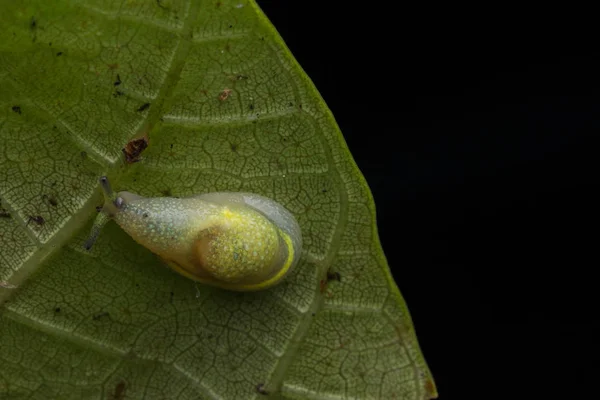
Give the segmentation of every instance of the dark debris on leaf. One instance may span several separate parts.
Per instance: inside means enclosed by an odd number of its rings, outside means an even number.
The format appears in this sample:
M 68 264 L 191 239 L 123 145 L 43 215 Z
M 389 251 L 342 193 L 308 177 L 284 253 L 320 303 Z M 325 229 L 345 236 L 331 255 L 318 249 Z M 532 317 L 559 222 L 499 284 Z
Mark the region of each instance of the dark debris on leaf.
M 107 312 L 105 311 L 96 314 L 92 317 L 94 321 L 100 320 L 100 319 L 105 317 L 109 317 L 111 315 Z
M 127 144 L 122 150 L 125 156 L 126 162 L 129 164 L 135 163 L 140 161 L 140 156 L 143 151 L 147 148 L 149 139 L 147 135 L 145 135 L 140 138 L 133 139 L 127 143 Z
M 52 206 L 55 207 L 58 205 L 58 202 L 54 196 L 45 194 L 42 196 L 42 200 Z
M 327 271 L 327 280 L 328 282 L 334 280 L 341 282 L 341 274 L 338 272 Z
M 111 399 L 114 400 L 121 400 L 125 399 L 126 385 L 125 381 L 121 381 L 116 384 L 116 385 L 113 393 Z
M 268 395 L 269 393 L 266 389 L 264 383 L 259 383 L 256 387 L 257 392 L 262 395 Z
M 150 103 L 145 103 L 141 105 L 136 111 L 138 112 L 142 112 L 148 109 L 149 109 L 150 105 Z
M 42 226 L 45 224 L 45 220 L 42 216 L 38 215 L 36 216 L 29 216 L 28 219 L 27 225 L 32 222 L 38 225 L 38 226 Z

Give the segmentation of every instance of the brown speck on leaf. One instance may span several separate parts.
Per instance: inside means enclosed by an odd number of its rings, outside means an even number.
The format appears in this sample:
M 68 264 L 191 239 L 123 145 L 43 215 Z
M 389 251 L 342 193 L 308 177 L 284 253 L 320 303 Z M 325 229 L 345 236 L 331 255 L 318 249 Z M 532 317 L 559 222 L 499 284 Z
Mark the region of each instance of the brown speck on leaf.
M 119 64 L 117 63 L 113 63 L 111 64 L 107 64 L 107 66 L 110 70 L 114 70 L 119 68 Z
M 170 188 L 167 188 L 160 192 L 166 197 L 172 197 L 172 192 Z
M 438 396 L 437 390 L 434 383 L 431 379 L 427 378 L 424 385 L 426 393 L 432 398 L 437 398 Z
M 269 393 L 266 389 L 264 384 L 263 383 L 259 383 L 256 387 L 257 392 L 262 395 L 268 395 Z
M 326 278 L 321 280 L 320 283 L 320 293 L 325 295 L 325 297 L 330 298 L 334 297 L 333 296 L 333 292 L 329 290 L 328 289 L 328 284 L 330 280 L 327 276 Z
M 146 110 L 150 107 L 150 103 L 145 103 L 141 105 L 136 111 L 138 112 L 142 112 Z
M 215 6 L 217 7 L 215 8 L 220 8 L 222 4 L 222 3 L 221 1 L 217 1 Z
M 218 97 L 219 101 L 223 102 L 224 101 L 228 99 L 232 91 L 232 89 L 225 88 L 219 95 Z
M 22 111 L 20 106 L 16 105 L 12 107 L 12 111 L 20 115 L 22 114 Z
M 327 287 L 327 280 L 324 279 L 320 281 L 320 293 L 324 293 L 326 291 Z
M 206 96 L 208 96 L 208 90 L 205 89 L 201 89 L 200 92 Z
M 127 143 L 127 144 L 122 150 L 125 156 L 126 162 L 130 164 L 140 161 L 140 156 L 143 151 L 147 148 L 149 139 L 146 133 L 145 135 L 140 138 L 133 139 Z
M 119 381 L 116 385 L 113 393 L 110 398 L 112 400 L 121 400 L 125 399 L 126 385 L 127 384 L 123 381 Z

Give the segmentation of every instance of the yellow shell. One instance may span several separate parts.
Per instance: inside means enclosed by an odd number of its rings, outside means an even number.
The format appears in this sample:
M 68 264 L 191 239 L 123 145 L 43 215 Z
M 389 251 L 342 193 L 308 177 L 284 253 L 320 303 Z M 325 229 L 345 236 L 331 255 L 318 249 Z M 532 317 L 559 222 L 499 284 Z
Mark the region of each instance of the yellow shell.
M 145 198 L 128 192 L 112 193 L 107 180 L 104 176 L 101 180 L 107 202 L 98 217 L 86 246 L 89 250 L 98 235 L 101 228 L 108 220 L 113 219 L 137 242 L 162 258 L 172 269 L 189 278 L 203 283 L 231 290 L 246 291 L 265 289 L 278 283 L 295 267 L 301 255 L 302 241 L 300 229 L 296 220 L 291 213 L 278 203 L 266 197 L 251 193 L 224 192 L 210 193 L 184 198 Z

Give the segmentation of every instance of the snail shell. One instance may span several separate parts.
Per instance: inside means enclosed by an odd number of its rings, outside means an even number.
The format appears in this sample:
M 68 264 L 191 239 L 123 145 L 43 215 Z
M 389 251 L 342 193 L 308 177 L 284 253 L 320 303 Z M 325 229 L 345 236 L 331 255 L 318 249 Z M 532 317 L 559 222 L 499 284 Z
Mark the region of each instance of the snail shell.
M 254 193 L 222 192 L 208 193 L 182 198 L 161 197 L 157 198 L 147 198 L 128 192 L 113 193 L 106 177 L 102 177 L 100 181 L 104 191 L 106 202 L 94 225 L 85 247 L 90 250 L 104 224 L 112 219 L 137 242 L 157 255 L 178 273 L 199 282 L 231 290 L 248 291 L 265 289 L 279 283 L 298 263 L 302 249 L 302 239 L 299 226 L 293 215 L 281 205 L 273 200 Z

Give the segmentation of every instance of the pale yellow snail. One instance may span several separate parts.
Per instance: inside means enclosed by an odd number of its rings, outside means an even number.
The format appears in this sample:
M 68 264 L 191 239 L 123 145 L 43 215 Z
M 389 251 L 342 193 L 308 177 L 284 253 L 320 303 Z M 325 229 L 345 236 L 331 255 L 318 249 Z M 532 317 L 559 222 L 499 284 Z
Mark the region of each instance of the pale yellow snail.
M 262 290 L 278 283 L 297 265 L 302 249 L 302 239 L 299 226 L 293 215 L 281 205 L 273 200 L 255 193 L 231 192 L 215 192 L 180 198 L 165 197 L 147 198 L 128 192 L 113 193 L 107 178 L 103 176 L 100 180 L 106 202 L 95 220 L 89 239 L 85 243 L 86 250 L 91 248 L 104 224 L 112 219 L 137 242 L 157 255 L 174 270 L 195 281 L 231 290 L 242 291 Z

